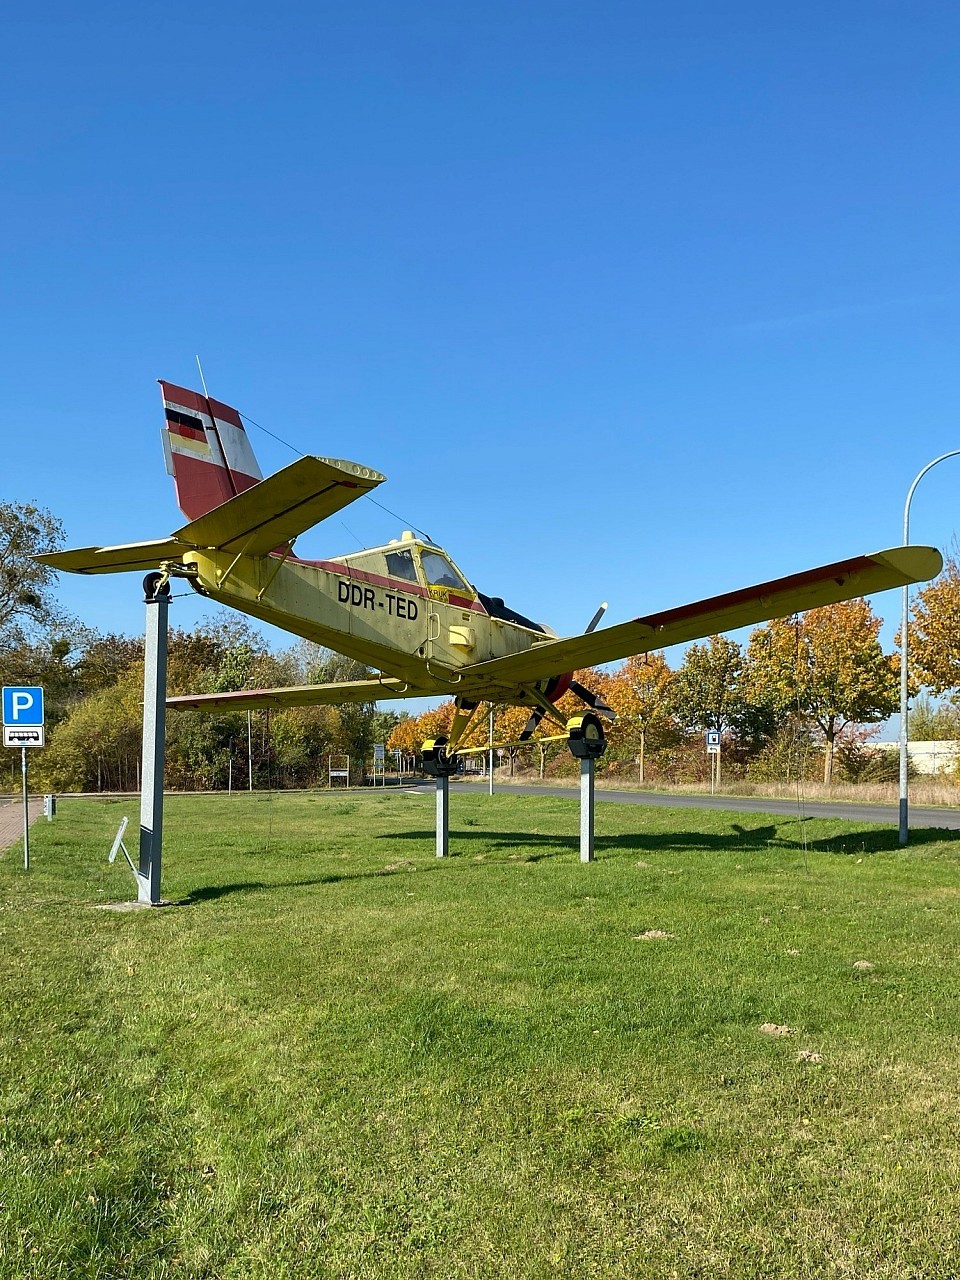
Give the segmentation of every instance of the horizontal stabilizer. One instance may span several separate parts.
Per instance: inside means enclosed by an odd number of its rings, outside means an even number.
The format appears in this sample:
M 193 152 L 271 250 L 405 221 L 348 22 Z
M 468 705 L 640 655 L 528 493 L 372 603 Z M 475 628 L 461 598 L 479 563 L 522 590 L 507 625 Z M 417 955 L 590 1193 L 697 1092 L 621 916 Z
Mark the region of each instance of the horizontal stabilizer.
M 637 619 L 588 634 L 539 643 L 524 652 L 461 668 L 462 691 L 468 693 L 475 679 L 485 687 L 521 684 L 695 640 L 762 622 L 935 577 L 942 567 L 942 556 L 934 547 L 905 546 L 846 560 Z
M 215 548 L 254 556 L 267 554 L 366 494 L 386 479 L 379 472 L 348 461 L 307 456 L 300 459 L 187 524 L 172 535 L 179 543 L 198 548 Z
M 87 574 L 157 569 L 162 561 L 180 559 L 184 547 L 172 538 L 106 547 L 89 547 L 42 554 L 34 557 L 39 562 L 59 570 Z
M 176 709 L 194 709 L 213 713 L 233 710 L 280 709 L 291 707 L 322 705 L 335 705 L 352 702 L 372 702 L 384 699 L 424 696 L 424 690 L 411 690 L 403 681 L 386 678 L 289 687 L 264 690 L 252 690 L 171 697 L 167 701 L 167 706 Z

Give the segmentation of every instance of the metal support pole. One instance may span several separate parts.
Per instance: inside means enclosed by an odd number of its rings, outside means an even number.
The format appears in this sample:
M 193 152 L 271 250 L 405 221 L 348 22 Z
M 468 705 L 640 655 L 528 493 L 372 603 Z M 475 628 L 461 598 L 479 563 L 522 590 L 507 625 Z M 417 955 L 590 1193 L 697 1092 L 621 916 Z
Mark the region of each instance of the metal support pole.
M 898 739 L 899 743 L 899 845 L 907 845 L 909 836 L 908 771 L 908 664 L 909 588 L 906 584 L 902 589 L 900 656 L 900 722 Z M 909 489 L 904 508 L 903 531 L 903 546 L 909 545 L 909 518 L 912 499 L 920 480 L 937 464 L 950 457 L 960 455 L 960 450 L 953 450 L 939 456 L 925 466 L 918 474 Z
M 163 792 L 165 752 L 165 717 L 169 584 L 159 573 L 150 573 L 144 579 L 146 611 L 142 777 L 138 881 L 138 901 L 147 905 L 159 905 L 162 852 Z
M 436 780 L 436 858 L 442 858 L 448 856 L 449 852 L 449 778 L 445 776 L 438 776 Z
M 909 769 L 908 742 L 908 709 L 909 705 L 908 664 L 909 588 L 905 585 L 902 589 L 900 673 L 900 722 L 898 738 L 899 756 L 899 845 L 904 846 L 908 843 L 909 825 L 908 777 Z
M 252 739 L 252 712 L 248 710 L 248 791 L 252 793 L 253 787 Z
M 594 861 L 594 820 L 595 798 L 595 759 L 580 759 L 580 862 L 590 862 Z
M 494 711 L 492 703 L 489 714 L 489 744 L 488 765 L 489 795 L 492 796 L 494 791 L 493 776 L 494 731 Z
M 21 748 L 22 793 L 23 797 L 23 835 L 24 857 L 24 869 L 29 870 L 29 819 L 28 796 L 27 748 Z

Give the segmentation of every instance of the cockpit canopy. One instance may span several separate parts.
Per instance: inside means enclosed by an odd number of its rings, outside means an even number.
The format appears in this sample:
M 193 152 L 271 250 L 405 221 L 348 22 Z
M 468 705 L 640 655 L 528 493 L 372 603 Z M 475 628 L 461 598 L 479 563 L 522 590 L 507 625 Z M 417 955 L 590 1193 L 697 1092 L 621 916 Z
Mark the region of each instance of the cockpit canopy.
M 412 531 L 405 531 L 401 537 L 384 546 L 336 557 L 333 563 L 346 565 L 364 572 L 426 588 L 435 599 L 448 600 L 451 594 L 468 601 L 478 601 L 489 616 L 545 634 L 553 634 L 544 626 L 507 607 L 502 599 L 486 595 L 470 585 L 450 558 L 441 548 L 416 538 Z
M 418 540 L 411 531 L 405 531 L 400 540 L 394 540 L 386 546 L 337 557 L 335 561 L 364 571 L 431 588 L 452 590 L 471 600 L 478 598 L 476 593 L 443 550 Z

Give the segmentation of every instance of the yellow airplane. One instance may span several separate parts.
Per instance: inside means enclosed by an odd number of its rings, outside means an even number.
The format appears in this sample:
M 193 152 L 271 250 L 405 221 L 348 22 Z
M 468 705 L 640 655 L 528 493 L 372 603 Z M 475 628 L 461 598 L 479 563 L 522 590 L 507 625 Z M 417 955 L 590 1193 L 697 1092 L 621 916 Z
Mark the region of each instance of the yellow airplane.
M 863 555 L 597 630 L 604 604 L 582 634 L 563 638 L 475 588 L 443 549 L 409 532 L 384 546 L 319 561 L 299 559 L 292 551 L 297 536 L 376 488 L 386 477 L 374 470 L 345 460 L 307 456 L 263 479 L 238 411 L 208 396 L 161 381 L 165 413 L 164 452 L 187 523 L 165 539 L 108 547 L 92 547 L 46 554 L 38 558 L 56 569 L 82 573 L 158 570 L 168 577 L 185 578 L 200 594 L 366 664 L 380 674 L 375 678 L 328 684 L 170 698 L 169 707 L 218 711 L 228 708 L 271 708 L 447 695 L 456 699 L 451 733 L 424 745 L 427 770 L 440 777 L 457 770 L 457 748 L 482 701 L 527 706 L 533 711 L 522 736 L 528 739 L 545 716 L 559 726 L 576 754 L 600 755 L 605 741 L 598 714 L 613 717 L 605 702 L 573 679 L 573 671 L 933 577 L 943 566 L 937 549 L 911 545 Z M 554 705 L 570 689 L 590 708 L 567 723 Z

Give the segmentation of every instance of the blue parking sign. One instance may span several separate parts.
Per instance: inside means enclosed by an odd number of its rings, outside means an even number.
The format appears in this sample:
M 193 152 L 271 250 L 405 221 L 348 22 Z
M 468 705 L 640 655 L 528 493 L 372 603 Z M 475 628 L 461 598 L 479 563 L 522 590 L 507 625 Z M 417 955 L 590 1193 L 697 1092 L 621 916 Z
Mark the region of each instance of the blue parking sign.
M 42 687 L 18 687 L 4 686 L 2 690 L 2 714 L 4 727 L 40 727 L 44 725 L 44 696 Z

